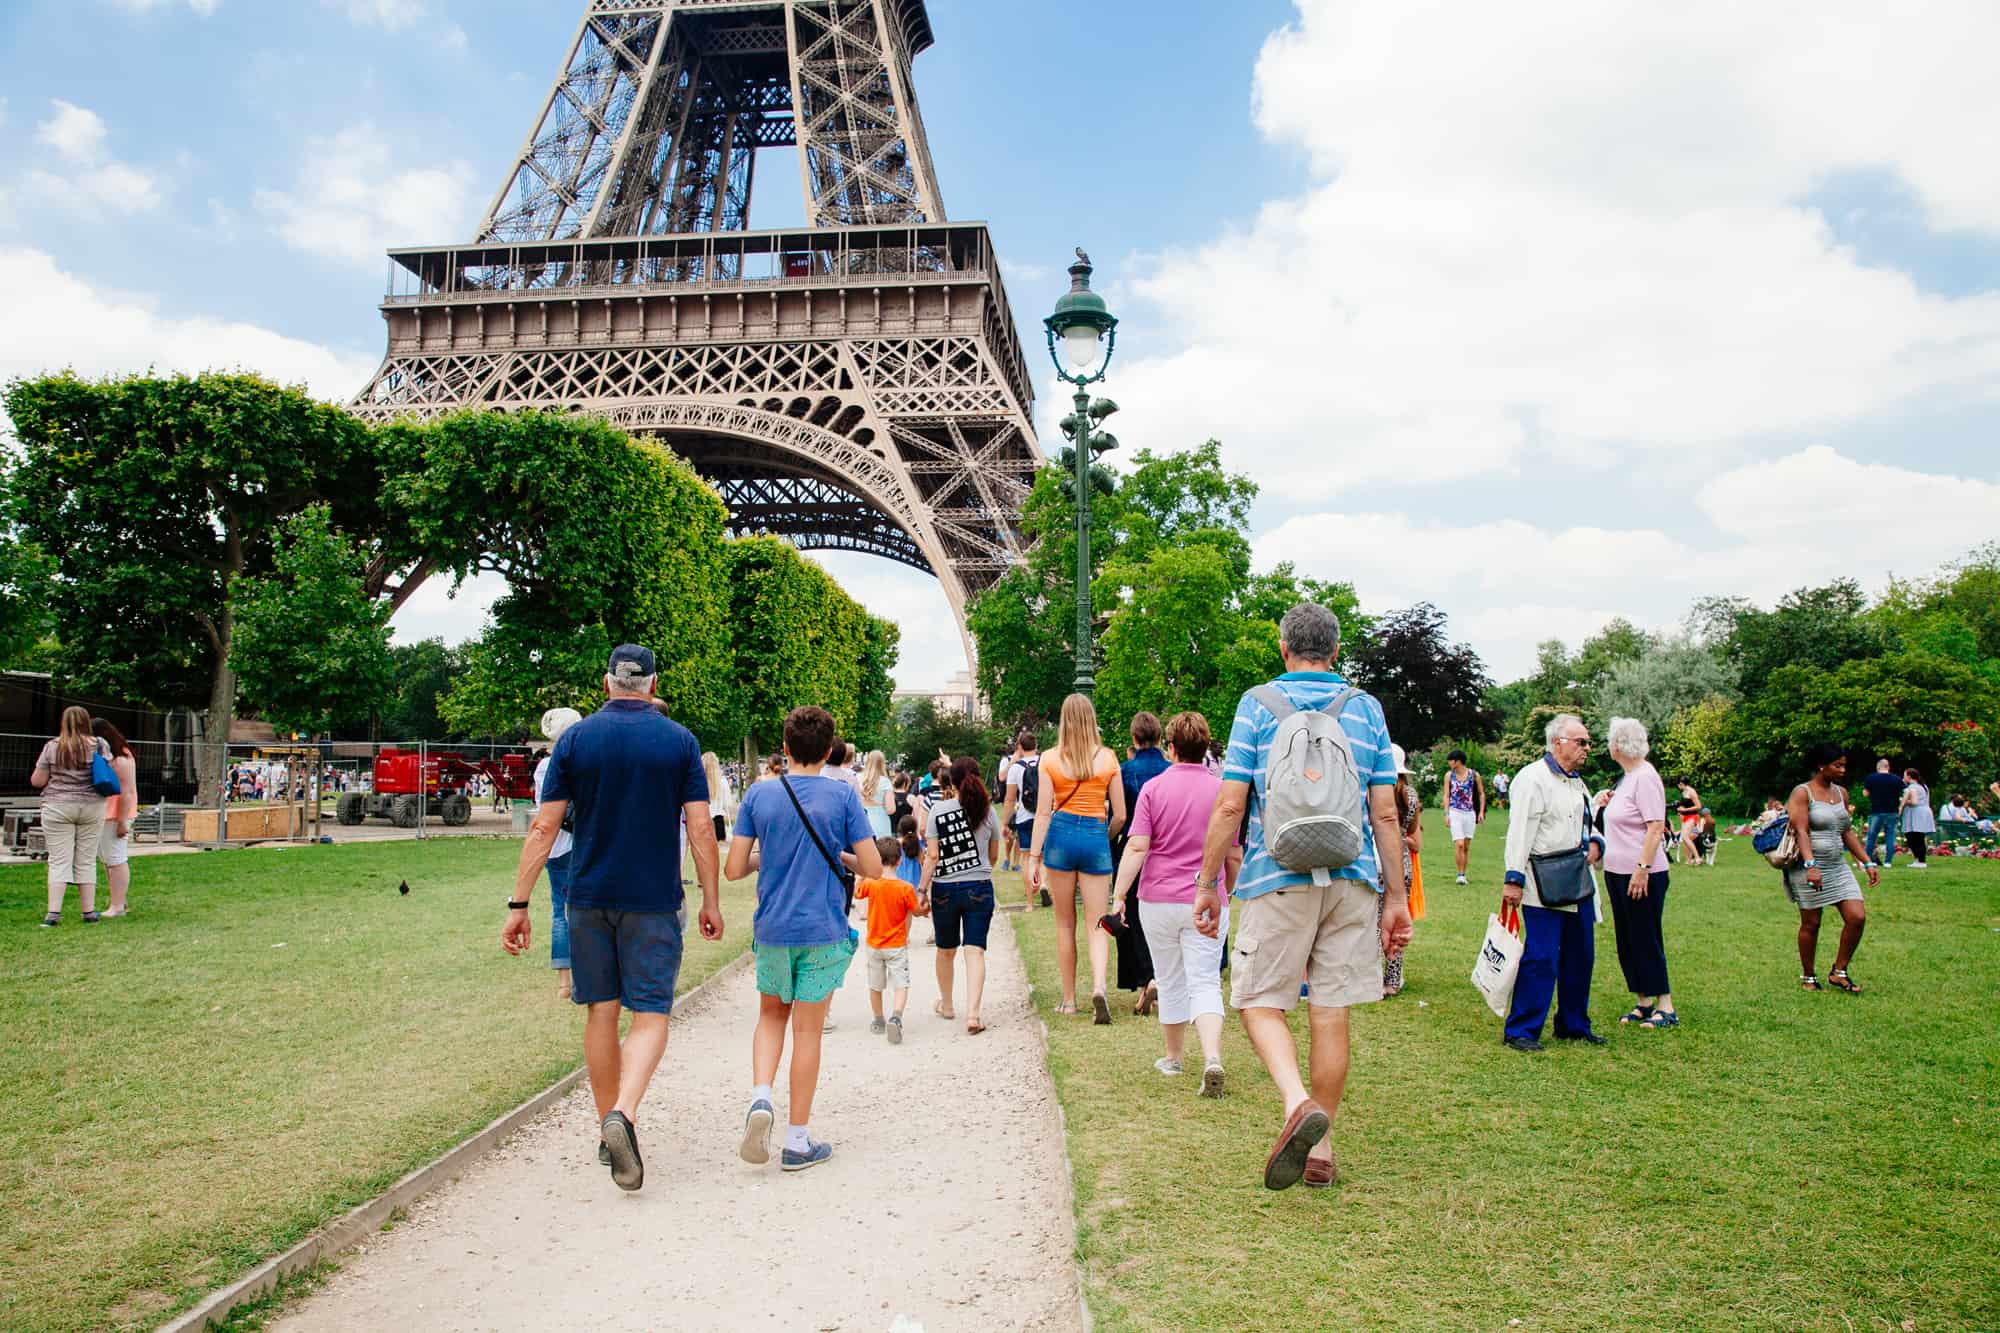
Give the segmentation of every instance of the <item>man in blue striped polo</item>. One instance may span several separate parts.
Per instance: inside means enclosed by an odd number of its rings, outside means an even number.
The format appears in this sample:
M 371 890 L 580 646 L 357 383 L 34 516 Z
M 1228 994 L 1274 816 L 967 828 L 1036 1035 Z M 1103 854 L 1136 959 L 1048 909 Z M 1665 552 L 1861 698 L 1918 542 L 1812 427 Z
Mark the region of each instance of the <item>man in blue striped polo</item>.
M 1244 862 L 1232 892 L 1239 904 L 1231 1002 L 1283 1099 L 1284 1124 L 1266 1162 L 1265 1185 L 1275 1191 L 1299 1182 L 1326 1188 L 1338 1177 L 1329 1131 L 1344 1089 L 1349 1063 L 1348 1007 L 1382 998 L 1381 955 L 1399 956 L 1412 933 L 1394 788 L 1398 775 L 1382 707 L 1333 671 L 1341 636 L 1337 616 L 1317 603 L 1302 603 L 1288 611 L 1280 624 L 1280 652 L 1287 670 L 1270 685 L 1299 710 L 1323 710 L 1345 696 L 1338 721 L 1349 747 L 1364 796 L 1355 817 L 1363 836 L 1355 861 L 1327 872 L 1328 884 L 1278 865 L 1265 846 L 1262 818 L 1272 744 L 1281 720 L 1251 691 L 1238 704 L 1224 765 L 1222 789 L 1211 818 L 1196 883 L 1195 920 L 1199 930 L 1213 937 L 1222 923 L 1217 874 L 1241 827 L 1254 790 L 1257 801 L 1248 818 Z M 1301 1081 L 1287 1014 L 1298 1004 L 1302 978 L 1310 989 L 1310 1089 Z M 1377 930 L 1378 891 L 1384 897 Z

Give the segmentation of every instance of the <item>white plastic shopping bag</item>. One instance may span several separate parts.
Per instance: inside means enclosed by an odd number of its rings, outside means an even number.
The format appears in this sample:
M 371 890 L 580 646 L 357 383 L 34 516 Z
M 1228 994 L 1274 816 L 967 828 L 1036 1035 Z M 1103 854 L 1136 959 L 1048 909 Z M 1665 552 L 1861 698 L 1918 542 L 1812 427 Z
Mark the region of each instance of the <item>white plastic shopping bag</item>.
M 1513 991 L 1524 946 L 1517 932 L 1520 921 L 1518 912 L 1509 913 L 1510 926 L 1498 915 L 1490 915 L 1488 928 L 1471 975 L 1472 984 L 1482 993 L 1489 1008 L 1499 1017 L 1506 1018 L 1510 1010 Z

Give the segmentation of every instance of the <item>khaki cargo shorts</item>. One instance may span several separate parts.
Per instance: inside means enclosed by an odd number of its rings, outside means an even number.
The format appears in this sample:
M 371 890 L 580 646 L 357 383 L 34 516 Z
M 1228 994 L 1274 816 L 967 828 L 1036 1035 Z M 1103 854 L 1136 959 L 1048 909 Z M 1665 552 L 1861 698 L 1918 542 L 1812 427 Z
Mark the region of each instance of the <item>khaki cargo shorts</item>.
M 1336 879 L 1326 888 L 1306 884 L 1268 893 L 1236 904 L 1238 927 L 1233 951 L 1231 1004 L 1235 1008 L 1271 1008 L 1290 1013 L 1299 1003 L 1301 981 L 1310 984 L 1310 1003 L 1319 1007 L 1344 1007 L 1381 1000 L 1382 982 L 1376 891 L 1362 880 Z
M 868 988 L 875 991 L 909 988 L 911 975 L 907 946 L 890 949 L 879 949 L 868 947 L 863 948 Z

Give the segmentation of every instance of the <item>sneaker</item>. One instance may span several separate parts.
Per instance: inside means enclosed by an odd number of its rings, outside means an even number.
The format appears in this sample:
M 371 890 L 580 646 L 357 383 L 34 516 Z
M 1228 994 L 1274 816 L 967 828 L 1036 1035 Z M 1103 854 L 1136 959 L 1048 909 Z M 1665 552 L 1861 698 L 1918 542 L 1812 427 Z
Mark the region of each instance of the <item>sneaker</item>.
M 1203 1072 L 1199 1095 L 1210 1098 L 1218 1098 L 1224 1094 L 1224 1069 L 1220 1059 L 1207 1061 Z
M 1469 882 L 1465 875 L 1458 875 L 1456 878 L 1456 885 L 1465 885 Z
M 623 1113 L 615 1110 L 606 1115 L 601 1126 L 602 1139 L 607 1148 L 613 1183 L 623 1190 L 636 1191 L 643 1185 L 644 1171 L 634 1126 Z
M 1162 1056 L 1154 1062 L 1155 1069 L 1164 1076 L 1180 1076 L 1184 1071 L 1183 1063 Z
M 746 1115 L 743 1135 L 739 1148 L 739 1157 L 747 1163 L 759 1165 L 768 1163 L 770 1135 L 775 1119 L 773 1106 L 769 1101 L 759 1098 L 752 1103 Z
M 896 1015 L 889 1018 L 887 1029 L 887 1038 L 890 1044 L 901 1044 L 904 1032 L 903 1021 L 901 1015 Z
M 1910 868 L 1921 870 L 1927 869 L 1927 862 L 1918 861 L 1911 863 Z
M 837 1025 L 835 1020 L 829 1015 L 825 1020 L 822 1029 L 823 1033 L 831 1032 L 835 1030 Z
M 86 911 L 81 914 L 81 922 L 88 924 L 94 924 L 99 923 L 101 919 L 100 914 L 95 911 Z
M 805 1170 L 829 1160 L 833 1154 L 832 1145 L 822 1142 L 810 1142 L 807 1151 L 797 1152 L 787 1147 L 781 1153 L 781 1168 L 786 1172 L 795 1172 Z
M 873 1035 L 883 1035 L 886 1030 L 885 1019 L 879 1015 L 872 1018 L 869 1027 L 869 1032 Z
M 61 913 L 51 912 L 46 914 L 40 925 L 40 928 L 53 928 L 61 925 Z

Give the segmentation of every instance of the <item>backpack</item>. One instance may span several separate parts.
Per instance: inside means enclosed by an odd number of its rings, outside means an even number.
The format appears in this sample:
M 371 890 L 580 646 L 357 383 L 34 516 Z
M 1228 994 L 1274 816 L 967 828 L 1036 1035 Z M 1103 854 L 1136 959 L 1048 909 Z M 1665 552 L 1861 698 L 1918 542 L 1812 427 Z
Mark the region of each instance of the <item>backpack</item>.
M 1752 838 L 1753 849 L 1775 867 L 1782 870 L 1795 868 L 1801 859 L 1798 853 L 1797 842 L 1788 811 L 1780 810 L 1765 813 L 1753 827 Z
M 901 791 L 895 793 L 891 819 L 892 831 L 900 826 L 900 821 L 905 817 L 913 813 L 909 791 Z
M 1031 816 L 1037 814 L 1039 795 L 1039 756 L 1023 761 L 1022 767 L 1020 807 Z
M 1249 692 L 1278 722 L 1268 753 L 1262 819 L 1264 848 L 1281 867 L 1293 873 L 1310 874 L 1316 886 L 1331 884 L 1330 872 L 1354 863 L 1364 846 L 1365 805 L 1360 778 L 1340 716 L 1347 703 L 1362 691 L 1351 686 L 1323 710 L 1302 710 L 1272 684 Z

